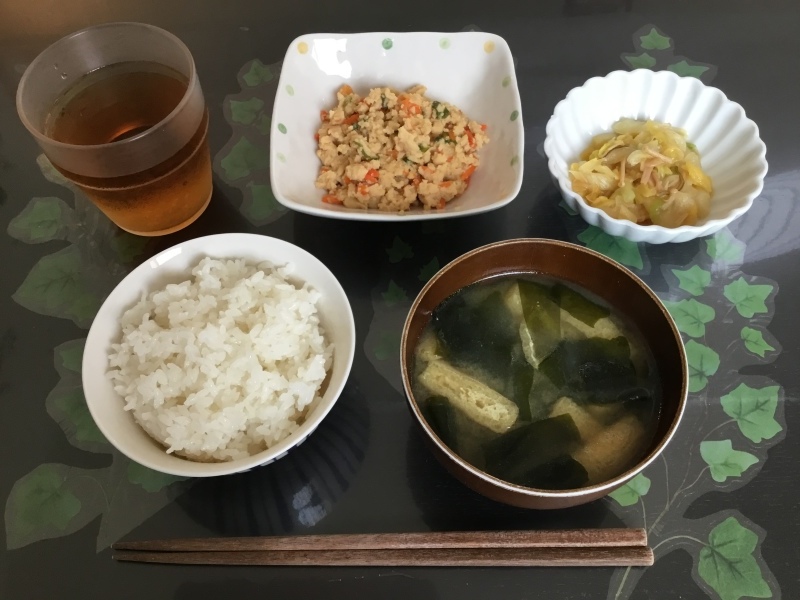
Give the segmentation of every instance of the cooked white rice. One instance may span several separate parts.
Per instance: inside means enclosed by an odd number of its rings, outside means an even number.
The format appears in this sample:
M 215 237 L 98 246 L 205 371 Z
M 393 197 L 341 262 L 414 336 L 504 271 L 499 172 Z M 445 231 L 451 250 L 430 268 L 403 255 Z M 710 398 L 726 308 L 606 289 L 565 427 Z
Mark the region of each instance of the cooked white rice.
M 305 284 L 299 288 L 289 281 L 291 266 L 275 267 L 268 263 L 249 265 L 243 260 L 217 260 L 205 257 L 192 271 L 192 279 L 149 293 L 122 316 L 122 342 L 112 345 L 109 376 L 117 393 L 124 398 L 126 408 L 147 433 L 166 447 L 168 451 L 197 461 L 225 461 L 243 458 L 270 447 L 296 430 L 320 397 L 321 387 L 332 362 L 333 345 L 327 342 L 315 307 L 320 294 Z

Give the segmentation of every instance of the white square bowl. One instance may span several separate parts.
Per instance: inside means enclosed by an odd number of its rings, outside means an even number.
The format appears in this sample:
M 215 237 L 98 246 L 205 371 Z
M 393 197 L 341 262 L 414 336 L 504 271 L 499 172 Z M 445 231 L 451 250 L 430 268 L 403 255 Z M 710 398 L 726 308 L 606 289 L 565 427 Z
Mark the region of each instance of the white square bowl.
M 671 72 L 640 69 L 632 71 L 615 71 L 603 77 L 595 77 L 571 91 L 556 106 L 546 128 L 545 152 L 548 158 L 548 167 L 566 203 L 589 223 L 612 235 L 623 237 L 635 242 L 661 243 L 682 242 L 715 233 L 746 212 L 761 192 L 767 171 L 766 146 L 760 138 L 757 125 L 746 117 L 743 107 L 727 98 L 723 92 L 692 77 L 681 77 Z M 702 167 L 712 180 L 714 188 L 709 216 L 695 224 L 671 228 L 655 225 L 644 225 L 612 217 L 600 209 L 591 206 L 571 188 L 569 165 L 578 159 L 595 135 L 610 131 L 613 124 L 623 117 L 659 121 L 684 129 L 699 151 Z
M 374 32 L 353 34 L 306 34 L 295 39 L 288 48 L 283 64 L 274 105 L 270 146 L 270 174 L 273 193 L 279 202 L 290 209 L 314 215 L 346 219 L 389 221 L 433 219 L 475 214 L 499 208 L 509 203 L 519 192 L 522 183 L 524 138 L 520 100 L 511 53 L 505 40 L 496 35 L 480 32 L 444 33 L 423 32 L 405 33 Z M 471 180 L 469 190 L 440 210 L 413 209 L 402 214 L 371 210 L 351 209 L 322 202 L 323 191 L 314 186 L 320 166 L 314 136 L 320 124 L 320 111 L 332 108 L 336 102 L 336 90 L 345 83 L 363 95 L 373 87 L 386 86 L 402 90 L 417 84 L 427 86 L 427 97 L 451 103 L 462 110 L 469 118 L 486 124 L 490 142 L 480 150 L 480 166 Z

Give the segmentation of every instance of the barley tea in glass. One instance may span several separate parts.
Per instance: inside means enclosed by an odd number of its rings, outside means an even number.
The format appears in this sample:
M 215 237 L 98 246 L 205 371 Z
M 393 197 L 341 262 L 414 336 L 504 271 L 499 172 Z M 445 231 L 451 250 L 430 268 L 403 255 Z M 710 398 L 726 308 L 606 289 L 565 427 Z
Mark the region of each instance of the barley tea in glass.
M 212 190 L 211 162 L 207 136 L 208 115 L 193 58 L 187 47 L 171 33 L 150 25 L 137 23 L 111 23 L 84 29 L 59 40 L 43 51 L 27 68 L 18 87 L 17 106 L 20 118 L 56 169 L 76 185 L 119 227 L 136 235 L 151 236 L 167 234 L 186 227 L 201 215 L 210 201 Z

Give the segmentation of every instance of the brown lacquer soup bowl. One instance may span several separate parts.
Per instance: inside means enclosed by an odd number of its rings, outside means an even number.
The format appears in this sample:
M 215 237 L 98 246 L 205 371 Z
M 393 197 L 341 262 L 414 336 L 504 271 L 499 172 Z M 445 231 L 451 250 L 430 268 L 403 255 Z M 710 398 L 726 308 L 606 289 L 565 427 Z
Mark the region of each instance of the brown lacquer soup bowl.
M 401 371 L 408 404 L 428 446 L 451 474 L 474 491 L 501 503 L 536 509 L 559 509 L 594 501 L 628 482 L 661 454 L 674 435 L 684 411 L 688 386 L 688 371 L 684 347 L 677 327 L 662 303 L 643 281 L 618 263 L 598 253 L 570 243 L 540 239 L 515 239 L 487 245 L 462 255 L 441 269 L 424 287 L 412 305 L 401 336 Z

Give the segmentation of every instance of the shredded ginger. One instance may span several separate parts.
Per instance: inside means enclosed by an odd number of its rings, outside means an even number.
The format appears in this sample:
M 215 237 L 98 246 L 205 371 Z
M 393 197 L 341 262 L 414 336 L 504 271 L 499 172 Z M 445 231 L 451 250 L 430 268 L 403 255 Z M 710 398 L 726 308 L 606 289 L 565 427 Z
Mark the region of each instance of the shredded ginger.
M 579 161 L 571 164 L 569 171 L 573 190 L 584 198 L 589 205 L 601 209 L 613 218 L 624 219 L 643 224 L 653 224 L 671 228 L 694 224 L 708 216 L 713 189 L 711 180 L 701 167 L 699 153 L 682 129 L 658 122 L 621 119 L 612 126 L 613 132 L 595 136 Z

